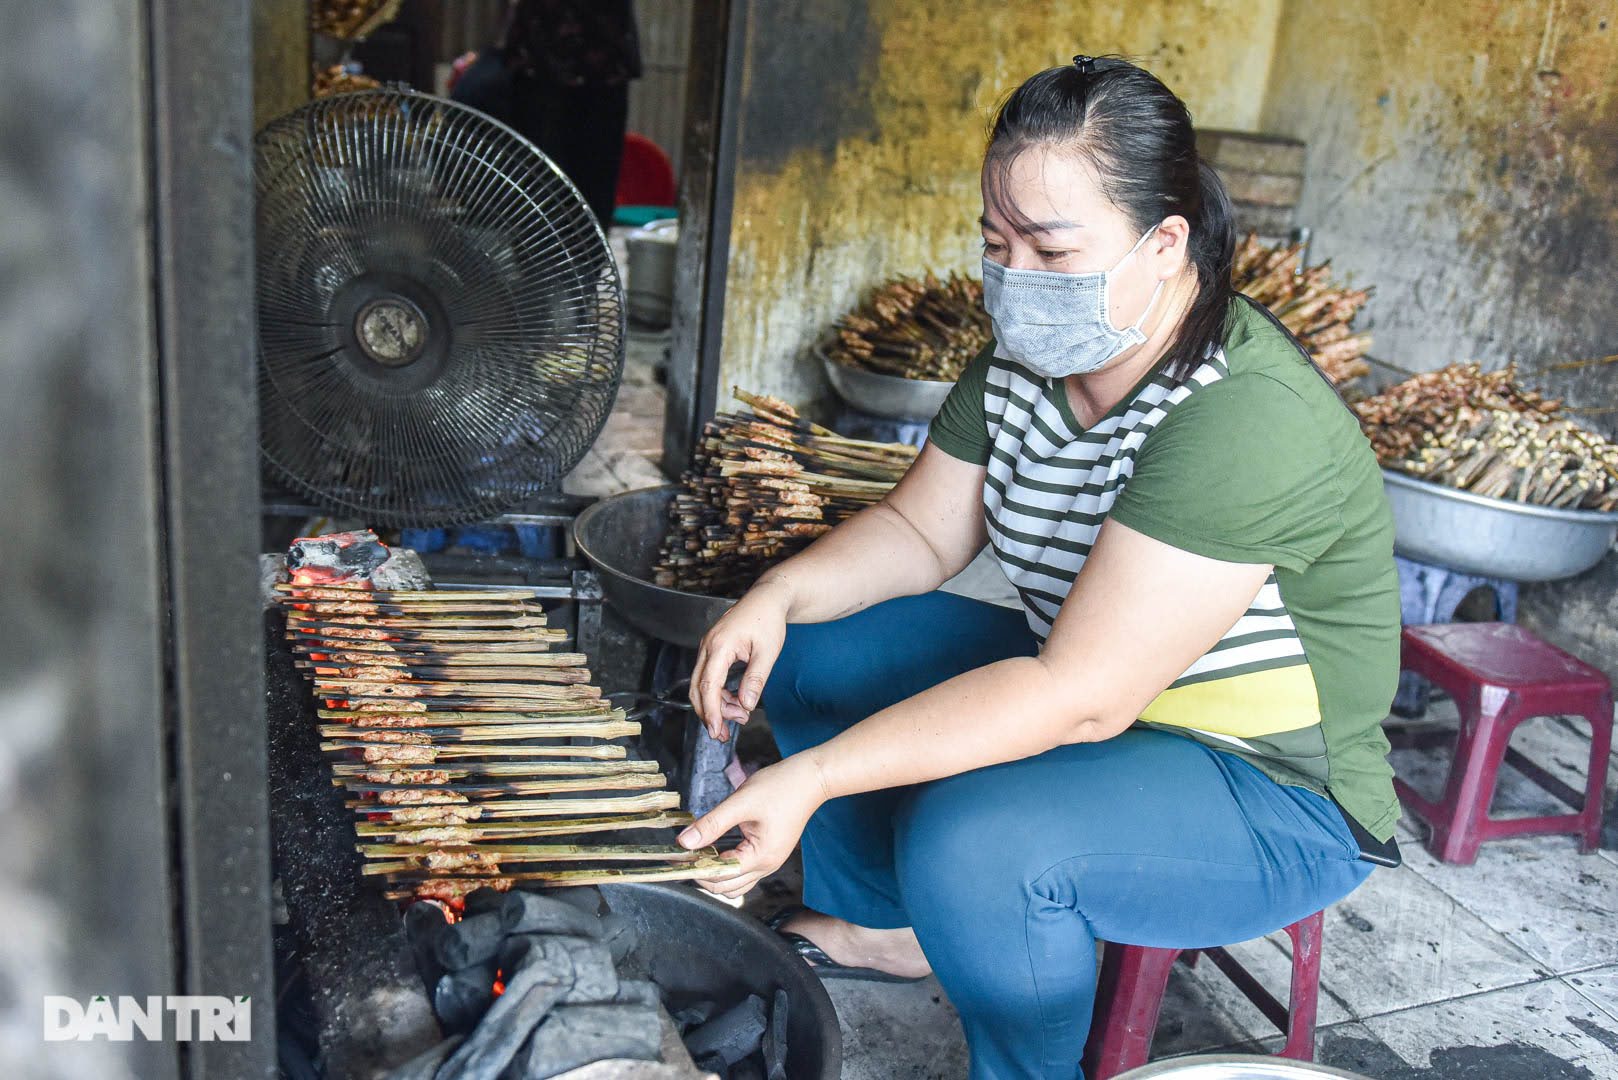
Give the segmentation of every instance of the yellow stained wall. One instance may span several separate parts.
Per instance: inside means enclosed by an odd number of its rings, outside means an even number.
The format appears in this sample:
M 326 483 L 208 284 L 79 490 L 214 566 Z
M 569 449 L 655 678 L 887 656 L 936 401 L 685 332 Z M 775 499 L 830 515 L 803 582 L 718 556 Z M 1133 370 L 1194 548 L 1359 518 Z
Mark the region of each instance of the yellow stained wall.
M 732 383 L 807 404 L 821 397 L 824 385 L 809 351 L 817 337 L 866 290 L 887 277 L 926 269 L 974 271 L 978 255 L 978 173 L 984 140 L 995 106 L 1021 79 L 1079 53 L 1122 53 L 1140 59 L 1186 100 L 1199 126 L 1250 129 L 1258 127 L 1282 0 L 1139 0 L 1129 3 L 1007 3 L 1002 0 L 879 0 L 807 3 L 753 3 L 749 24 L 724 320 L 719 408 L 729 408 Z
M 1420 4 L 1375 0 L 1323 5 L 1289 0 L 1280 28 L 1263 117 L 1264 129 L 1307 140 L 1307 177 L 1298 219 L 1313 226 L 1317 251 L 1377 291 L 1366 313 L 1375 336 L 1375 355 L 1417 370 L 1458 359 L 1539 364 L 1618 350 L 1618 32 L 1618 5 L 1609 0 L 1434 0 Z M 1614 370 L 1584 375 L 1602 380 L 1610 399 Z
M 1609 0 L 1432 0 L 1419 4 L 1378 0 L 1323 5 L 1289 0 L 1281 22 L 1263 118 L 1264 128 L 1307 140 L 1307 177 L 1298 219 L 1313 225 L 1317 251 L 1377 291 L 1366 312 L 1378 356 L 1412 369 L 1431 369 L 1456 359 L 1477 359 L 1492 367 L 1514 359 L 1525 367 L 1618 353 L 1618 5 Z M 1618 557 L 1611 556 L 1581 577 L 1523 590 L 1523 621 L 1618 678 Z M 1585 410 L 1579 421 L 1618 435 L 1618 364 L 1531 374 L 1548 391 Z

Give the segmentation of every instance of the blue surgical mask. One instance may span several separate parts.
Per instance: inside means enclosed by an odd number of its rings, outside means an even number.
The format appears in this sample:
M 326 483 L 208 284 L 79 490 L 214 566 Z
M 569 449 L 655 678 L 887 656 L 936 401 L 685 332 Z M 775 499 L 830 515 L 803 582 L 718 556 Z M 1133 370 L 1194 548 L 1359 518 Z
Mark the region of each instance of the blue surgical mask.
M 984 306 L 992 321 L 996 343 L 995 356 L 1016 362 L 1043 377 L 1058 378 L 1097 371 L 1122 352 L 1147 340 L 1141 328 L 1164 286 L 1160 280 L 1137 323 L 1122 330 L 1113 326 L 1110 317 L 1109 277 L 1130 258 L 1158 228 L 1154 224 L 1110 270 L 1085 273 L 1067 273 L 1007 268 L 985 257 L 983 261 Z

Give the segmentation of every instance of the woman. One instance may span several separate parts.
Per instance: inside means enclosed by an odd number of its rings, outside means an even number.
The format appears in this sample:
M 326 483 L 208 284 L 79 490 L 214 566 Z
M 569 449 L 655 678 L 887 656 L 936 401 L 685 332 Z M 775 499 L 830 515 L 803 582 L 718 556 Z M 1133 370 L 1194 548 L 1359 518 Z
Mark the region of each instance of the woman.
M 693 679 L 699 713 L 716 736 L 762 701 L 785 760 L 761 771 L 680 837 L 693 847 L 741 827 L 737 874 L 706 886 L 736 897 L 782 863 L 802 836 L 807 908 L 782 927 L 826 976 L 912 977 L 934 970 L 961 1015 L 976 1077 L 1076 1077 L 1092 1008 L 1096 940 L 1192 948 L 1245 940 L 1277 929 L 1345 896 L 1370 873 L 1352 822 L 1377 842 L 1390 838 L 1397 812 L 1381 725 L 1396 686 L 1399 617 L 1390 520 L 1374 458 L 1351 414 L 1286 330 L 1229 284 L 1234 239 L 1228 201 L 1215 174 L 1197 158 L 1189 113 L 1155 77 L 1120 59 L 1081 57 L 1033 77 L 1007 99 L 994 125 L 982 173 L 985 301 L 997 340 L 965 370 L 915 464 L 888 497 L 764 576 L 706 636 Z M 1022 600 L 1020 613 L 934 591 L 989 543 Z M 734 662 L 748 665 L 737 694 L 722 689 Z

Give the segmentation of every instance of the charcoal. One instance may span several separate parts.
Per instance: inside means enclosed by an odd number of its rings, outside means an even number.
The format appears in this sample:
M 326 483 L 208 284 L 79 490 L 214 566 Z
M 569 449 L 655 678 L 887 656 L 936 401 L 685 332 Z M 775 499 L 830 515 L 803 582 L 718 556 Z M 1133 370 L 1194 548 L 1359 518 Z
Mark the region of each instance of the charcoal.
M 684 1036 L 691 1029 L 706 1022 L 714 1016 L 718 1009 L 717 1003 L 710 1000 L 700 1000 L 671 1012 L 671 1018 Z
M 762 1042 L 764 1073 L 766 1080 L 786 1080 L 786 1058 L 790 1002 L 786 989 L 778 988 L 774 993 L 767 1026 Z
M 548 1077 L 603 1059 L 660 1060 L 661 1024 L 656 1009 L 637 1004 L 598 1004 L 594 1005 L 559 1005 L 535 1032 L 526 1049 L 524 1077 Z
M 618 992 L 614 999 L 615 1003 L 636 1003 L 655 1009 L 660 1006 L 660 995 L 657 986 L 650 981 L 624 979 L 620 978 Z
M 463 1041 L 462 1035 L 453 1035 L 384 1075 L 383 1080 L 434 1080 L 441 1065 Z
M 497 976 L 496 966 L 492 961 L 443 975 L 433 987 L 433 1006 L 444 1031 L 458 1033 L 470 1032 L 495 999 L 493 984 Z
M 485 1080 L 498 1074 L 508 1066 L 531 1035 L 566 993 L 564 984 L 541 983 L 525 987 L 519 997 L 510 989 L 498 1000 L 465 1043 L 440 1069 L 435 1080 Z M 511 1008 L 502 1008 L 509 1000 Z
M 607 947 L 599 943 L 579 938 L 558 938 L 566 947 L 573 963 L 574 983 L 567 1000 L 571 1004 L 614 1001 L 619 991 L 619 982 L 612 954 Z
M 759 1056 L 755 1054 L 744 1059 L 729 1069 L 727 1080 L 766 1080 L 765 1066 L 761 1063 Z
M 486 912 L 465 918 L 447 929 L 437 939 L 435 952 L 438 960 L 446 969 L 454 971 L 493 959 L 501 948 L 505 935 L 499 913 Z
M 721 1056 L 716 1053 L 710 1053 L 694 1058 L 696 1067 L 705 1073 L 713 1073 L 725 1078 L 729 1070 L 727 1065 Z
M 471 1036 L 442 1067 L 435 1080 L 485 1080 L 500 1073 L 517 1053 L 534 1028 L 571 987 L 571 977 L 558 977 L 570 959 L 566 948 L 545 938 L 527 941 L 524 952 L 516 954 L 506 979 L 506 991 L 492 1004 Z
M 504 931 L 509 934 L 538 933 L 593 937 L 600 933 L 600 920 L 592 914 L 588 914 L 571 904 L 549 895 L 523 891 L 514 891 L 506 894 L 500 910 Z
M 621 963 L 624 959 L 638 944 L 638 933 L 633 924 L 627 917 L 617 914 L 609 914 L 599 919 L 599 932 L 601 941 L 607 946 L 615 963 Z
M 766 1027 L 766 1010 L 763 998 L 750 994 L 744 1001 L 689 1032 L 684 1040 L 699 1065 L 706 1056 L 717 1055 L 728 1068 L 759 1050 Z
M 500 910 L 508 894 L 489 887 L 481 887 L 467 894 L 464 900 L 463 914 L 469 916 Z
M 418 972 L 425 986 L 433 986 L 446 971 L 438 959 L 436 952 L 438 939 L 450 927 L 442 909 L 433 903 L 417 902 L 407 909 L 404 916 L 405 931 Z
M 566 903 L 593 917 L 601 915 L 604 904 L 600 890 L 594 886 L 570 886 L 547 891 L 543 895 Z

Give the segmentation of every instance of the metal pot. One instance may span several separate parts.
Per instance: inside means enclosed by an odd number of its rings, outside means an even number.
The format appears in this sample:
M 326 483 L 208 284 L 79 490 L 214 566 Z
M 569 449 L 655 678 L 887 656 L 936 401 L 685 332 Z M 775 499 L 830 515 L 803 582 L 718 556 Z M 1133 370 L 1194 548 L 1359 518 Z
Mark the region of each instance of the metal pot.
M 1555 580 L 1576 575 L 1599 563 L 1618 536 L 1618 513 L 1548 508 L 1475 494 L 1383 469 L 1385 488 L 1395 523 L 1395 551 L 1408 558 L 1464 572 L 1522 582 Z
M 815 349 L 827 378 L 838 395 L 853 408 L 878 417 L 925 423 L 934 418 L 955 382 L 946 381 L 910 379 L 873 372 L 836 362 L 822 346 Z
M 629 317 L 637 323 L 653 328 L 665 328 L 671 324 L 678 231 L 678 219 L 657 219 L 628 234 L 626 241 L 627 253 L 627 305 Z
M 637 932 L 638 944 L 621 965 L 626 974 L 645 974 L 672 996 L 724 1001 L 752 992 L 771 1002 L 777 987 L 787 991 L 789 1001 L 786 1070 L 789 1080 L 837 1080 L 841 1071 L 842 1039 L 834 1006 L 821 982 L 783 940 L 759 923 L 688 886 L 636 883 L 599 886 L 610 910 L 629 919 Z
M 1116 1080 L 1319 1080 L 1324 1077 L 1342 1080 L 1371 1080 L 1363 1075 L 1314 1064 L 1267 1056 L 1228 1054 L 1213 1054 L 1177 1058 L 1146 1065 L 1119 1075 Z
M 605 599 L 635 628 L 653 638 L 694 650 L 707 630 L 735 601 L 663 587 L 652 582 L 653 568 L 668 528 L 668 510 L 679 489 L 674 484 L 631 491 L 601 499 L 581 513 L 574 524 L 575 546 L 598 570 Z

